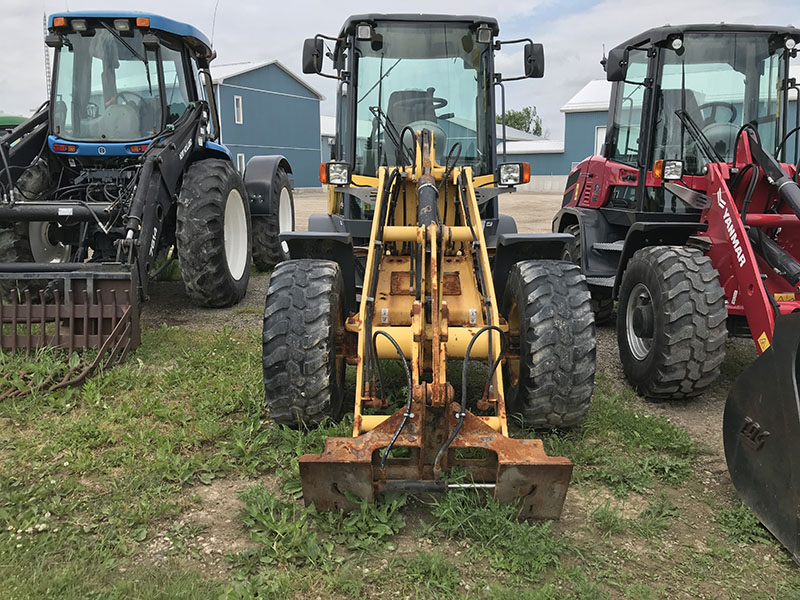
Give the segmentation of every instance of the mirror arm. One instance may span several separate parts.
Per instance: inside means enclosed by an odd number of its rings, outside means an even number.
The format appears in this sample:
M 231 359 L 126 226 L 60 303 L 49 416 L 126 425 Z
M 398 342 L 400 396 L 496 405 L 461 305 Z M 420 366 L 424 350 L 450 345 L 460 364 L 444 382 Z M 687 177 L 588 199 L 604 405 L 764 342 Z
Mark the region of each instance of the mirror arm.
M 532 39 L 528 38 L 520 38 L 522 39 L 509 40 L 505 41 L 497 40 L 495 42 L 494 49 L 499 51 L 503 44 L 507 44 L 528 43 L 533 44 Z
M 322 71 L 324 61 L 324 57 L 328 55 L 326 54 L 320 57 L 320 71 L 316 74 L 324 77 L 340 81 L 346 81 L 348 73 L 344 72 L 340 75 L 332 75 L 324 73 Z M 344 41 L 344 38 L 339 38 L 335 37 L 327 36 L 323 34 L 316 34 L 314 39 L 320 39 L 332 41 L 336 42 L 340 42 Z

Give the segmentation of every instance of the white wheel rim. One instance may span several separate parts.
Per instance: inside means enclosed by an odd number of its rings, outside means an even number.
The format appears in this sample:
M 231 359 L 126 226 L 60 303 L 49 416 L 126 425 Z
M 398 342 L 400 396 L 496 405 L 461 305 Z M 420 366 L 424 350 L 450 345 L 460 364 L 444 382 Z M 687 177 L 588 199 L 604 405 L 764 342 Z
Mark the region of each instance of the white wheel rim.
M 279 201 L 278 224 L 280 233 L 293 231 L 293 219 L 290 193 L 288 187 L 283 187 L 281 191 Z M 288 244 L 285 242 L 281 242 L 281 246 L 284 253 L 288 255 Z
M 71 248 L 59 242 L 54 243 L 51 239 L 51 230 L 58 228 L 58 224 L 54 222 L 29 222 L 28 234 L 32 255 L 35 262 L 44 263 L 62 263 L 68 261 L 71 253 Z
M 240 280 L 244 273 L 247 262 L 248 250 L 247 222 L 243 198 L 238 190 L 234 189 L 229 192 L 225 207 L 224 222 L 224 243 L 227 265 L 233 279 Z
M 643 283 L 639 282 L 633 288 L 629 296 L 626 311 L 626 329 L 629 349 L 634 358 L 639 361 L 646 359 L 650 352 L 653 344 L 653 338 L 640 337 L 634 330 L 633 321 L 633 315 L 637 308 L 642 307 L 648 307 L 652 312 L 652 296 L 647 286 Z

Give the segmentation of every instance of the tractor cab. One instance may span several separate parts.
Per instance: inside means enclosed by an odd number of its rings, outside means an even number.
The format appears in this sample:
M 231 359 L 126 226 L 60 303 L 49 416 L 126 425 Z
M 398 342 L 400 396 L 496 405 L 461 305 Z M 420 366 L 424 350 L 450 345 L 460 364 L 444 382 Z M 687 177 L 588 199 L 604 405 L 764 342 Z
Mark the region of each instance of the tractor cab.
M 194 27 L 155 15 L 147 16 L 140 13 L 109 14 L 98 12 L 57 14 L 50 17 L 50 32 L 45 42 L 55 50 L 55 65 L 51 101 L 49 147 L 55 154 L 73 154 L 86 158 L 136 155 L 144 152 L 150 140 L 172 127 L 191 105 L 201 99 L 211 103 L 209 114 L 216 116 L 212 95 L 207 88 L 211 81 L 202 77 L 214 55 L 207 38 Z
M 619 165 L 619 177 L 611 185 L 607 207 L 642 213 L 659 213 L 695 220 L 701 211 L 681 200 L 661 185 L 662 181 L 684 179 L 692 187 L 692 177 L 703 177 L 708 163 L 734 163 L 739 133 L 744 126 L 752 127 L 764 149 L 784 161 L 789 156 L 796 160 L 796 141 L 792 150 L 780 142 L 792 126 L 788 122 L 790 89 L 797 90 L 794 81 L 789 78 L 788 65 L 800 32 L 792 28 L 771 28 L 720 24 L 665 27 L 650 30 L 613 49 L 605 63 L 608 78 L 613 84 L 607 133 L 602 157 Z M 588 195 L 591 205 L 604 195 Z M 660 218 L 654 214 L 646 218 Z
M 336 169 L 346 170 L 356 186 L 373 186 L 381 167 L 411 165 L 414 159 L 414 135 L 423 129 L 433 135 L 435 156 L 440 164 L 471 168 L 474 175 L 485 178 L 480 184 L 494 182 L 498 170 L 495 113 L 495 86 L 502 81 L 540 76 L 543 71 L 543 53 L 541 45 L 528 40 L 496 41 L 499 30 L 496 19 L 475 16 L 370 14 L 353 16 L 347 20 L 336 39 L 320 35 L 306 41 L 304 52 L 304 71 L 321 74 L 322 58 L 331 57 L 337 75 L 326 75 L 340 80 L 337 107 L 337 134 L 334 152 Z M 354 191 L 332 188 L 329 212 L 345 222 L 354 237 L 366 241 L 374 208 L 374 198 Z M 507 79 L 495 72 L 494 52 L 509 43 L 525 43 L 524 75 Z M 497 188 L 482 191 L 481 214 L 496 238 L 496 227 L 512 227 L 511 220 L 497 213 Z

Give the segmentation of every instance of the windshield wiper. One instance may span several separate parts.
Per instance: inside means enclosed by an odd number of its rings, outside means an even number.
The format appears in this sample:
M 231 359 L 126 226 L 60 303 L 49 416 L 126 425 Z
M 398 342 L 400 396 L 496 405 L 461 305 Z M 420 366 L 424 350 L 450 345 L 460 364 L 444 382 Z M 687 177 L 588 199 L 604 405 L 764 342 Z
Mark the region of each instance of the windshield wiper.
M 373 90 L 386 78 L 397 65 L 401 62 L 402 58 L 400 58 L 388 69 L 358 101 L 359 103 L 363 101 L 369 94 Z
M 402 144 L 401 136 L 394 124 L 380 106 L 371 106 L 369 109 L 376 119 L 383 127 L 388 137 L 401 154 L 401 159 L 406 165 L 407 159 L 405 149 Z
M 131 54 L 144 63 L 146 70 L 146 74 L 149 92 L 152 96 L 151 74 L 150 76 L 149 64 L 146 58 L 139 54 L 134 47 L 124 40 L 114 28 L 110 26 L 104 21 L 100 21 L 101 25 L 108 31 L 122 44 L 131 52 Z
M 722 163 L 725 162 L 722 156 L 716 150 L 702 131 L 689 114 L 684 109 L 678 109 L 674 113 L 697 143 L 710 162 Z

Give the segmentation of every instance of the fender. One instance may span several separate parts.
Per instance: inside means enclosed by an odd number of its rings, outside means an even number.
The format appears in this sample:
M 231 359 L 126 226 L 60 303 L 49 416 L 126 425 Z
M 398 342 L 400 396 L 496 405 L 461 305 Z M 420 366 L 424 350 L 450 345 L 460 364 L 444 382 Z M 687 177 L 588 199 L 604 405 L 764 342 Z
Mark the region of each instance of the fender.
M 290 259 L 312 258 L 316 259 L 333 260 L 339 264 L 343 279 L 345 295 L 345 306 L 348 313 L 357 311 L 358 307 L 356 301 L 356 273 L 352 236 L 348 233 L 313 231 L 314 232 L 291 232 L 281 233 L 279 237 L 282 242 L 286 242 L 289 248 Z
M 557 214 L 553 221 L 552 228 L 554 232 L 564 232 L 570 225 L 579 225 L 581 240 L 581 264 L 582 270 L 587 277 L 612 277 L 617 268 L 616 256 L 612 253 L 601 253 L 593 250 L 594 243 L 612 240 L 621 239 L 625 232 L 623 227 L 610 223 L 602 211 L 594 208 L 570 207 L 564 207 Z
M 498 236 L 497 246 L 492 274 L 498 306 L 501 306 L 509 272 L 516 262 L 534 259 L 560 259 L 562 255 L 566 244 L 570 243 L 574 238 L 571 234 L 561 233 L 539 234 L 514 234 L 502 234 Z
M 517 234 L 517 228 L 516 223 L 512 216 L 500 213 L 497 218 L 483 219 L 484 235 L 486 241 L 487 247 L 493 247 L 497 246 L 497 240 L 500 235 L 505 234 Z
M 281 155 L 270 155 L 268 156 L 257 156 L 250 159 L 247 163 L 243 179 L 250 199 L 251 216 L 272 216 L 271 204 L 270 200 L 272 196 L 272 182 L 277 170 L 281 168 L 289 174 L 292 174 L 292 169 L 287 159 Z
M 619 288 L 627 263 L 636 251 L 649 246 L 674 245 L 682 246 L 687 244 L 689 238 L 699 233 L 706 232 L 707 224 L 696 223 L 666 222 L 637 222 L 631 226 L 625 238 L 622 254 L 619 261 L 613 289 L 613 298 L 617 298 Z

